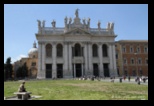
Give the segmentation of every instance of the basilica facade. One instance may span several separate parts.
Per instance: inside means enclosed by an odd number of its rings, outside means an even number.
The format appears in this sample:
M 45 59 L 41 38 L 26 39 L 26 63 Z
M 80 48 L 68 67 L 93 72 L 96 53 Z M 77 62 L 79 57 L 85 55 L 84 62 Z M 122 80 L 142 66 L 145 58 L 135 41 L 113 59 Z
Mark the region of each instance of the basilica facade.
M 105 77 L 117 76 L 117 71 L 115 53 L 115 37 L 118 35 L 115 35 L 114 30 L 114 23 L 107 23 L 107 27 L 105 28 L 101 28 L 101 23 L 99 22 L 97 23 L 98 27 L 96 28 L 91 28 L 90 25 L 90 18 L 81 20 L 79 16 L 78 9 L 75 11 L 75 15 L 74 19 L 65 17 L 64 20 L 64 28 L 56 27 L 56 21 L 52 20 L 52 27 L 46 27 L 45 25 L 45 21 L 36 20 L 38 21 L 38 32 L 36 33 L 36 37 L 38 41 L 38 64 L 37 79 L 56 78 L 73 78 L 87 76 L 95 76 L 102 77 L 107 76 Z

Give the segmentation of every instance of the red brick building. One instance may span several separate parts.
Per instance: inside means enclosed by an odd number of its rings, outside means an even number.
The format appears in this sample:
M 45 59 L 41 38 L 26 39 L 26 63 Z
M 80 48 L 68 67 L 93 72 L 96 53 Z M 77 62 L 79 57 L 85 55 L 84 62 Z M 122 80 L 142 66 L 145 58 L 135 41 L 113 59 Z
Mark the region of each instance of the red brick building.
M 117 41 L 115 47 L 116 45 L 116 55 L 117 69 L 118 73 L 120 76 L 124 75 L 129 76 L 127 75 L 134 76 L 140 75 L 147 76 L 148 76 L 148 40 L 119 40 L 121 41 Z

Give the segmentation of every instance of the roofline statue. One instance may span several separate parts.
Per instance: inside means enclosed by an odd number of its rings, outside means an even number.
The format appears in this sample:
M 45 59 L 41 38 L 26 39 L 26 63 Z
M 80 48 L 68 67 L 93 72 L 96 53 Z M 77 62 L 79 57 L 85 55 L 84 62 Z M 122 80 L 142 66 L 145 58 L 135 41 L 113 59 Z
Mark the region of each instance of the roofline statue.
M 52 27 L 56 27 L 56 21 L 53 20 L 51 23 L 52 25 Z
M 42 23 L 42 27 L 45 27 L 45 20 L 43 20 Z
M 80 9 L 76 9 L 75 14 L 77 18 L 78 16 L 78 10 Z
M 42 31 L 41 30 L 41 21 L 39 20 L 37 20 L 38 24 L 38 32 Z
M 101 25 L 100 21 L 98 21 L 98 29 L 100 29 L 100 25 Z
M 38 27 L 41 27 L 41 21 L 39 20 L 37 20 L 38 24 Z

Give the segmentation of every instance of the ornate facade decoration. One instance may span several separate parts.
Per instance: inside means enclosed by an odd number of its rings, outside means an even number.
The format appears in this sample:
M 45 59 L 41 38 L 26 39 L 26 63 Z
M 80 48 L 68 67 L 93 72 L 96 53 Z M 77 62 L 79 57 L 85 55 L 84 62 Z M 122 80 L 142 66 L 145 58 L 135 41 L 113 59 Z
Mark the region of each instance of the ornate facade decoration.
M 114 34 L 114 24 L 109 22 L 107 28 L 101 28 L 101 24 L 99 20 L 98 24 L 97 22 L 98 28 L 91 28 L 90 23 L 91 19 L 89 17 L 88 19 L 84 18 L 81 23 L 80 19 L 81 20 L 79 16 L 79 9 L 76 9 L 74 19 L 66 17 L 64 19 L 64 28 L 56 27 L 56 23 L 53 19 L 52 23 L 52 27 L 45 27 L 45 21 L 42 22 L 42 27 L 41 25 L 41 21 L 38 20 L 38 32 L 36 35 L 36 37 L 39 43 L 38 50 L 38 70 L 37 77 L 38 79 L 53 78 L 73 78 L 87 76 L 93 76 L 102 77 L 107 76 L 105 77 L 117 76 L 116 64 L 115 53 L 115 48 L 113 44 L 112 46 L 112 42 L 114 45 L 114 40 L 117 35 Z

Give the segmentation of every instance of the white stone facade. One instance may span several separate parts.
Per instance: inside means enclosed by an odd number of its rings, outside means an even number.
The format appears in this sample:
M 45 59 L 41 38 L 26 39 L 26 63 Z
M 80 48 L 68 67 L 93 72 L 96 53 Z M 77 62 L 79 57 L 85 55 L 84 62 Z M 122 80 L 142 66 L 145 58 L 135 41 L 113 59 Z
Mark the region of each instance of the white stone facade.
M 117 76 L 116 64 L 115 53 L 115 49 L 114 40 L 116 36 L 114 33 L 114 24 L 109 22 L 107 28 L 100 28 L 100 21 L 98 24 L 98 28 L 90 28 L 90 18 L 86 21 L 84 18 L 82 24 L 80 21 L 78 10 L 76 10 L 75 14 L 76 16 L 73 21 L 73 23 L 71 18 L 69 19 L 66 17 L 64 20 L 65 27 L 63 28 L 58 28 L 56 27 L 56 23 L 54 20 L 52 23 L 52 27 L 45 27 L 45 21 L 42 22 L 43 25 L 41 27 L 41 21 L 38 20 L 38 32 L 36 35 L 36 37 L 38 41 L 38 70 L 37 77 L 38 79 L 53 78 L 71 78 L 87 76 L 96 76 L 101 77 L 108 76 Z

